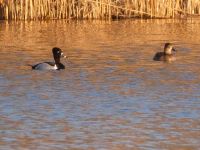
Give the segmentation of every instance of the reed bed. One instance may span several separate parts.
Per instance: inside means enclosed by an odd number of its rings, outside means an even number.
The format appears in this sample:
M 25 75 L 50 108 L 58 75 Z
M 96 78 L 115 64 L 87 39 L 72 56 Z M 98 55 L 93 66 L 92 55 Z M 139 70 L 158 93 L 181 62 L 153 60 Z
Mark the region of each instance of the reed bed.
M 171 18 L 192 16 L 196 15 L 200 15 L 200 0 L 0 0 L 0 19 L 13 20 L 34 20 L 57 19 L 106 19 L 131 18 L 135 17 L 142 18 Z

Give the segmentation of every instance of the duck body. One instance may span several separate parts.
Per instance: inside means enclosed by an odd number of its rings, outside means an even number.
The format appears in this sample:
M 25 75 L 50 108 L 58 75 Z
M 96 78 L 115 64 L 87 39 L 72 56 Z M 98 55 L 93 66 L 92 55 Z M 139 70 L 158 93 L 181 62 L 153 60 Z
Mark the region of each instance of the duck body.
M 154 57 L 153 60 L 158 61 L 175 61 L 176 59 L 176 57 L 172 54 L 166 54 L 163 52 L 157 52 Z
M 172 47 L 174 46 L 170 43 L 166 43 L 164 47 L 164 52 L 158 52 L 154 55 L 153 60 L 158 61 L 175 61 L 176 59 L 175 55 L 171 52 L 173 51 L 177 51 Z
M 45 62 L 37 64 L 33 66 L 32 65 L 32 69 L 37 70 L 56 70 L 65 69 L 65 67 L 62 63 L 56 64 L 53 62 Z
M 65 67 L 60 61 L 61 56 L 65 58 L 67 57 L 65 55 L 64 57 L 62 50 L 60 48 L 54 47 L 52 50 L 53 55 L 54 59 L 55 62 L 45 62 L 39 63 L 35 65 L 31 65 L 33 70 L 58 70 L 65 69 Z

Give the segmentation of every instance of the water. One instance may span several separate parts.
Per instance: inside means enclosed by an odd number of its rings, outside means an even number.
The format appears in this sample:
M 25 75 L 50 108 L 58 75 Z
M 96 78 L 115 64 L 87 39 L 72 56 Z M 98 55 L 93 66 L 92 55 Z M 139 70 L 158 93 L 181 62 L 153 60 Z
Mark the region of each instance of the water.
M 36 149 L 47 150 L 76 149 L 125 150 L 129 149 L 142 150 L 166 150 L 170 149 L 193 150 L 199 149 L 200 145 L 200 72 L 199 68 L 200 60 L 200 20 L 139 20 L 106 22 L 102 21 L 73 21 L 69 22 L 63 21 L 29 22 L 0 22 L 0 146 L 0 150 L 21 150 Z M 55 46 L 60 47 L 70 59 L 61 61 L 66 65 L 66 70 L 58 71 L 32 71 L 28 65 L 52 60 L 51 48 Z M 165 42 L 173 42 L 177 51 L 177 61 L 172 63 L 156 62 L 152 60 L 155 53 L 162 50 Z

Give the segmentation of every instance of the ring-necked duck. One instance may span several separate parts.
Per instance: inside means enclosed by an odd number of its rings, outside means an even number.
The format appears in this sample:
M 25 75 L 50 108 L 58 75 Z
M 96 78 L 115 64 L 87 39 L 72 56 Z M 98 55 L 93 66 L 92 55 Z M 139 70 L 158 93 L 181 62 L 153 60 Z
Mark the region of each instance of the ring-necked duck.
M 153 60 L 158 61 L 173 61 L 177 59 L 175 57 L 172 53 L 172 51 L 176 51 L 171 43 L 165 43 L 164 50 L 164 52 L 157 52 L 154 57 Z
M 55 62 L 43 62 L 32 66 L 32 69 L 37 70 L 56 70 L 65 69 L 65 66 L 60 62 L 60 58 L 62 57 L 66 58 L 66 55 L 65 57 L 61 49 L 56 47 L 55 46 L 52 50 L 53 55 Z

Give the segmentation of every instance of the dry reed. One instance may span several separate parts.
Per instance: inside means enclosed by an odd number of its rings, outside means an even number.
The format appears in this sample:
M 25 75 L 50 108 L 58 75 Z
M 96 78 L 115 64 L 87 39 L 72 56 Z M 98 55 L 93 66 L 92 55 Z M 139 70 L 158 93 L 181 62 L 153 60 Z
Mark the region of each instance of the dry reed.
M 200 15 L 200 0 L 0 0 L 0 19 L 13 20 L 33 20 L 56 19 L 69 19 L 73 18 L 80 19 L 96 19 L 129 18 L 135 17 L 146 18 L 173 18 L 187 16 Z

